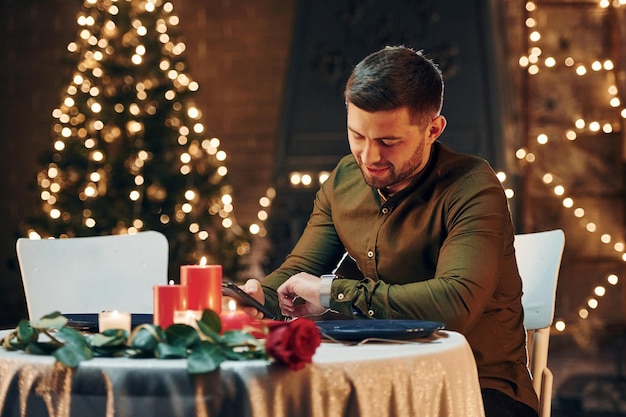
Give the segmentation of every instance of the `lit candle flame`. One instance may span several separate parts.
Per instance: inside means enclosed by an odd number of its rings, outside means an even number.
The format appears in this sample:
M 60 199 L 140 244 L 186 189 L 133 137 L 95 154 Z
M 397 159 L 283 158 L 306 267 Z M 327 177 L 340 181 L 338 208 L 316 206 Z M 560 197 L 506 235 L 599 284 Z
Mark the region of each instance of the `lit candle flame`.
M 232 299 L 230 301 L 229 299 L 228 305 L 229 311 L 230 313 L 234 313 L 236 311 L 237 307 L 236 301 Z
M 200 265 L 202 265 L 202 266 L 206 265 L 207 261 L 205 256 L 203 256 L 200 261 Z

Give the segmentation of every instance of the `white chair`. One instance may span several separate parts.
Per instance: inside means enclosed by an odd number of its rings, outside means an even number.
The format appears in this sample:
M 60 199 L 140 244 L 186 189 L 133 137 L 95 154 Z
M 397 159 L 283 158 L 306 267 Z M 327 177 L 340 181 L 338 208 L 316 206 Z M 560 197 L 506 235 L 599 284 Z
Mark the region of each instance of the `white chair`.
M 16 246 L 18 259 L 26 298 L 28 313 L 31 319 L 36 319 L 57 310 L 64 314 L 91 314 L 106 310 L 117 310 L 140 314 L 151 314 L 153 310 L 153 285 L 165 285 L 167 281 L 167 272 L 169 251 L 167 239 L 163 234 L 153 231 L 147 231 L 132 235 L 117 235 L 36 240 L 25 238 L 18 238 Z
M 557 282 L 565 241 L 563 230 L 557 230 L 550 231 L 515 235 L 514 243 L 519 272 L 521 276 L 523 285 L 522 303 L 525 315 L 524 324 L 528 332 L 529 356 L 530 367 L 533 379 L 533 386 L 539 398 L 539 417 L 545 417 L 550 416 L 553 379 L 553 375 L 547 365 L 550 329 L 554 316 L 555 301 Z

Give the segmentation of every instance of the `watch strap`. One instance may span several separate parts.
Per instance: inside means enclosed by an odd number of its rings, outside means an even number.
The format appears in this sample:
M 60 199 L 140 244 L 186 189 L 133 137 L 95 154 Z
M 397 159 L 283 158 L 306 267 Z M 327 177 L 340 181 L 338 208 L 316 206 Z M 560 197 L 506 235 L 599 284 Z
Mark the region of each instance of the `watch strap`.
M 331 291 L 332 281 L 338 276 L 334 274 L 325 274 L 321 276 L 320 291 L 320 299 L 322 306 L 326 308 L 330 308 Z

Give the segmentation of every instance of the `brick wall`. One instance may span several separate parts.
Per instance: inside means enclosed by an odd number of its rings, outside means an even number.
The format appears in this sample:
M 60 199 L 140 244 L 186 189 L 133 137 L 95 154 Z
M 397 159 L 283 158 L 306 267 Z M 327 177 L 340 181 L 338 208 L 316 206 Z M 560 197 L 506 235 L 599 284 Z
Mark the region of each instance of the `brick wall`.
M 34 182 L 37 170 L 37 160 L 42 151 L 51 145 L 50 132 L 52 109 L 58 105 L 61 88 L 68 81 L 62 59 L 66 45 L 75 35 L 75 15 L 80 3 L 58 0 L 40 2 L 16 0 L 5 0 L 0 5 L 0 76 L 2 80 L 2 93 L 0 97 L 0 308 L 0 328 L 15 322 L 26 314 L 24 297 L 15 252 L 16 226 L 26 208 L 35 201 Z
M 280 115 L 280 108 L 286 74 L 295 8 L 295 0 L 232 1 L 228 0 L 218 0 L 206 2 L 194 2 L 179 0 L 173 2 L 180 16 L 180 27 L 187 40 L 187 55 L 190 66 L 190 74 L 201 84 L 200 107 L 203 111 L 207 134 L 220 138 L 223 148 L 228 154 L 227 165 L 230 177 L 235 189 L 235 212 L 241 223 L 250 223 L 256 221 L 256 214 L 259 208 L 258 199 L 264 195 L 270 182 Z

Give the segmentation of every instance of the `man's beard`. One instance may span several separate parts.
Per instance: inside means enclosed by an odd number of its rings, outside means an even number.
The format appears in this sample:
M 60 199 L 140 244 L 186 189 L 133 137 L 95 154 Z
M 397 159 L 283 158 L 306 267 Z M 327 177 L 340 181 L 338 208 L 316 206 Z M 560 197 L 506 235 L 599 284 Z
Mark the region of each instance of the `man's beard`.
M 402 182 L 418 173 L 422 166 L 425 141 L 421 140 L 419 147 L 415 151 L 409 160 L 404 163 L 399 169 L 391 164 L 379 167 L 389 169 L 385 177 L 379 177 L 370 175 L 366 170 L 360 158 L 357 158 L 363 177 L 366 183 L 371 187 L 379 189 L 384 189 Z

